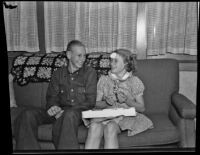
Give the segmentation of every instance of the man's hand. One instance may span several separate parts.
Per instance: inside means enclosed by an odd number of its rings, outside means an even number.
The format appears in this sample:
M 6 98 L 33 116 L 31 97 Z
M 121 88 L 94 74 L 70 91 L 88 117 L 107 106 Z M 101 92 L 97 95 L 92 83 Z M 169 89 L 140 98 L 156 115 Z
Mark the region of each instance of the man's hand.
M 47 113 L 51 116 L 53 116 L 59 113 L 62 109 L 58 106 L 52 106 L 52 107 L 48 109 Z

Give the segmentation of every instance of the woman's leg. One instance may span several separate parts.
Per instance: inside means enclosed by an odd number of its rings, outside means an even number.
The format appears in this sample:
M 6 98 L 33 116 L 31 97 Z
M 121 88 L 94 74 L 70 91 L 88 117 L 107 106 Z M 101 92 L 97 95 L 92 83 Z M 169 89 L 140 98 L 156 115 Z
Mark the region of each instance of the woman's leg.
M 104 128 L 103 124 L 99 123 L 92 123 L 89 128 L 88 133 L 87 139 L 85 145 L 85 149 L 98 149 L 103 135 L 103 128 Z
M 120 133 L 120 129 L 118 124 L 113 121 L 110 122 L 105 126 L 104 131 L 104 148 L 107 149 L 115 149 L 119 148 L 118 139 L 118 134 Z

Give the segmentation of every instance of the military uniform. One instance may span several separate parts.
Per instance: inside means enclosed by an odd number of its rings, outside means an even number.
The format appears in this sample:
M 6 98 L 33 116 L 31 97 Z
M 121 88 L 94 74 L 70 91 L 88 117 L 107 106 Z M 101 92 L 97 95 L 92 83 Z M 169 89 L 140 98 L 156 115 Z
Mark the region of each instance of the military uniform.
M 46 98 L 47 103 L 46 106 L 46 110 L 36 108 L 34 109 L 27 109 L 22 112 L 15 122 L 15 126 L 16 148 L 17 150 L 28 149 L 32 150 L 41 148 L 37 141 L 38 130 L 38 126 L 47 123 L 53 123 L 53 129 L 52 133 L 54 145 L 55 145 L 56 149 L 79 149 L 79 145 L 77 137 L 78 133 L 78 128 L 82 121 L 81 115 L 81 111 L 91 109 L 95 106 L 96 100 L 97 74 L 95 70 L 89 66 L 83 65 L 83 67 L 73 73 L 70 73 L 67 67 L 60 68 L 54 72 L 51 78 L 48 88 Z M 64 111 L 61 117 L 56 120 L 54 116 L 50 117 L 47 113 L 47 110 L 54 105 L 61 107 Z

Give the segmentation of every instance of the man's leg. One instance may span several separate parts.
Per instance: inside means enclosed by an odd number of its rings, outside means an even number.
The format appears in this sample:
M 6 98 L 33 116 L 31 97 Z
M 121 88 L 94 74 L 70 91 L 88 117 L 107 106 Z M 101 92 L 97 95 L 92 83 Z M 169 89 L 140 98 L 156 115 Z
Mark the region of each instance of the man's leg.
M 12 136 L 14 133 L 14 129 L 13 126 L 14 128 L 14 123 L 15 121 L 18 117 L 26 108 L 24 107 L 14 107 L 10 108 L 11 124 L 12 132 Z
M 56 120 L 56 121 L 53 126 L 53 139 L 56 149 L 80 149 L 77 136 L 78 134 L 78 128 L 82 121 L 81 116 L 81 112 L 82 111 L 69 108 L 70 109 L 65 109 L 62 116 Z
M 48 116 L 48 115 L 45 110 L 37 108 L 27 108 L 27 109 L 23 111 L 15 121 L 14 124 L 14 131 L 16 142 L 16 150 L 39 150 L 40 148 L 40 146 L 37 140 L 38 134 L 38 126 L 44 123 L 51 122 L 54 120 Z

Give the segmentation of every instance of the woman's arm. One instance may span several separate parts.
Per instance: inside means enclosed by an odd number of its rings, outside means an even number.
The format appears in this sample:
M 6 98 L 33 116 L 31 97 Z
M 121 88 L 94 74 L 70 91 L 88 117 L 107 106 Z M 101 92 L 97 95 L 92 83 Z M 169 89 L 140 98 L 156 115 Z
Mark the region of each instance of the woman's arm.
M 96 101 L 96 105 L 95 108 L 98 109 L 104 109 L 110 107 L 106 102 L 107 101 Z
M 128 106 L 129 105 L 131 107 L 135 107 L 136 111 L 140 112 L 144 112 L 145 110 L 144 102 L 143 95 L 138 95 L 134 98 L 136 99 L 132 99 L 128 98 L 126 102 Z

